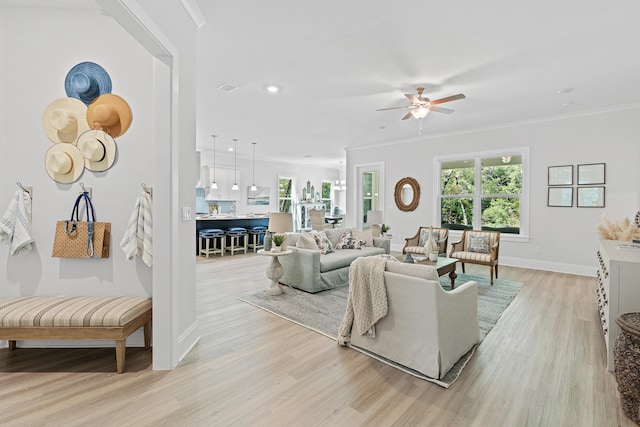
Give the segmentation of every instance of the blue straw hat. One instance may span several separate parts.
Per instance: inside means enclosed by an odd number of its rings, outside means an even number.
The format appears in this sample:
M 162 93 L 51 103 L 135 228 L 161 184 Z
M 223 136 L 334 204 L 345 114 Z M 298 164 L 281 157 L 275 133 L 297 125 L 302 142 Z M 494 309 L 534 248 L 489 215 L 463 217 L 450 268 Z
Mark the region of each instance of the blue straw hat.
M 106 71 L 99 65 L 92 62 L 83 62 L 74 66 L 68 73 L 65 79 L 65 90 L 68 97 L 76 98 L 82 101 L 85 105 L 89 105 L 94 99 L 103 94 L 111 93 L 112 85 L 110 77 Z

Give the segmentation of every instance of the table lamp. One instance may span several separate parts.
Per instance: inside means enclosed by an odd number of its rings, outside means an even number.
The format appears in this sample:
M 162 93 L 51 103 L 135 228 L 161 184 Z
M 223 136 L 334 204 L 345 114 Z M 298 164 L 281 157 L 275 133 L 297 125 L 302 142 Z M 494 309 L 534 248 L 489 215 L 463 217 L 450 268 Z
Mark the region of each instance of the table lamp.
M 293 224 L 292 213 L 287 213 L 280 212 L 276 213 L 270 213 L 269 224 L 268 229 L 269 235 L 265 236 L 265 250 L 271 250 L 267 248 L 267 239 L 269 242 L 269 246 L 271 246 L 271 234 L 282 234 L 293 231 Z M 281 246 L 281 250 L 285 251 L 287 247 L 287 239 L 285 238 L 284 242 Z
M 383 212 L 380 210 L 371 210 L 367 212 L 367 222 L 371 227 L 373 237 L 381 237 L 381 225 L 384 221 L 383 216 Z

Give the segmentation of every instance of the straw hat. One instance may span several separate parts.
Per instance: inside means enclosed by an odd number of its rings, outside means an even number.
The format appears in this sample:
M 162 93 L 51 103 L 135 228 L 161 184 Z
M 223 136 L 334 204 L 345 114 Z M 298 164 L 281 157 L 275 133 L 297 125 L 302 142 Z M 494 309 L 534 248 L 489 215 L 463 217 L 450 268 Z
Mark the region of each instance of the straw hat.
M 83 62 L 74 66 L 68 73 L 65 79 L 65 90 L 68 97 L 77 98 L 87 105 L 100 95 L 111 92 L 112 88 L 111 80 L 107 72 L 99 65 L 92 62 Z
M 55 143 L 75 143 L 79 135 L 90 129 L 86 120 L 86 115 L 87 107 L 80 100 L 73 98 L 60 98 L 52 102 L 45 110 L 43 114 L 43 127 L 48 138 Z
M 105 94 L 96 98 L 88 107 L 86 117 L 90 128 L 97 129 L 101 129 L 105 131 L 115 139 L 126 132 L 130 126 L 132 121 L 132 112 L 130 107 L 126 101 L 120 96 L 111 94 Z
M 47 151 L 45 157 L 45 168 L 50 177 L 57 182 L 65 184 L 71 183 L 77 180 L 81 175 L 84 170 L 84 158 L 76 145 L 68 143 L 53 144 Z
M 116 155 L 116 144 L 114 139 L 102 130 L 89 130 L 78 137 L 77 146 L 84 158 L 84 167 L 93 171 L 104 171 L 110 168 L 114 163 Z

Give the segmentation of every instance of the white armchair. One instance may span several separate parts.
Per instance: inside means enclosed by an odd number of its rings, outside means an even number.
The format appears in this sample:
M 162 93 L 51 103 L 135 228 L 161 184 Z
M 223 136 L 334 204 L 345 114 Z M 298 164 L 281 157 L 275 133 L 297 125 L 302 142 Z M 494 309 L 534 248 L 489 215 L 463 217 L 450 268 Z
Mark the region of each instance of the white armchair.
M 405 366 L 432 378 L 441 379 L 461 357 L 469 351 L 479 340 L 479 327 L 477 309 L 477 283 L 473 281 L 467 282 L 450 291 L 443 290 L 438 280 L 437 270 L 433 267 L 425 265 L 398 263 L 387 261 L 387 269 L 384 273 L 388 304 L 388 314 L 375 324 L 375 338 L 360 336 L 354 327 L 351 337 L 351 344 Z

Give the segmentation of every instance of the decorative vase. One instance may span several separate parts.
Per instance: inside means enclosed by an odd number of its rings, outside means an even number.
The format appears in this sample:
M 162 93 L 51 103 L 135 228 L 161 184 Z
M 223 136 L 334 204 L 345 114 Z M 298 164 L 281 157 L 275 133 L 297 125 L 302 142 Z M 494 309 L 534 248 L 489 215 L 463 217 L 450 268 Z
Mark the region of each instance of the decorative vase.
M 428 256 L 430 261 L 434 262 L 437 261 L 438 255 L 438 245 L 436 241 L 433 236 L 433 227 L 429 226 L 428 238 L 424 246 L 425 252 Z

